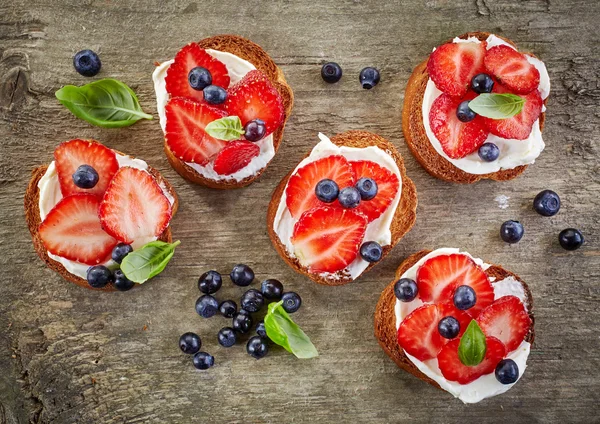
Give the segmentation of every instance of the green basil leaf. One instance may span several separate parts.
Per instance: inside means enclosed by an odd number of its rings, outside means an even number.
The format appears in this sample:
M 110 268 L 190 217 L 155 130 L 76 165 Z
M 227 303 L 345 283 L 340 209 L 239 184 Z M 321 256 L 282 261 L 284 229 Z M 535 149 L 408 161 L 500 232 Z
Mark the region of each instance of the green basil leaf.
M 459 343 L 458 354 L 460 360 L 464 365 L 471 366 L 475 366 L 482 362 L 485 356 L 487 347 L 486 344 L 486 337 L 475 320 L 472 320 L 468 326 L 465 332 L 462 336 Z
M 264 319 L 264 322 L 267 335 L 273 342 L 281 346 L 289 352 L 295 355 L 297 358 L 304 359 L 312 358 L 318 356 L 318 351 L 312 343 L 309 338 L 302 330 L 290 317 L 282 307 L 283 301 L 279 301 L 281 302 L 268 304 L 268 312 Z
M 113 79 L 101 79 L 79 87 L 70 85 L 65 86 L 55 93 L 57 99 L 76 116 L 94 125 L 107 128 L 113 128 L 129 126 L 141 119 L 152 119 L 152 115 L 144 113 L 134 92 L 123 82 Z
M 173 243 L 168 243 L 157 240 L 148 243 L 142 247 L 126 255 L 121 264 L 121 270 L 128 279 L 136 283 L 140 284 L 157 275 L 162 272 L 173 256 L 175 248 L 180 244 L 180 240 Z
M 238 116 L 227 116 L 210 122 L 205 128 L 205 132 L 212 137 L 222 140 L 229 141 L 240 139 L 241 135 L 245 132 L 240 119 Z
M 482 93 L 474 99 L 468 102 L 468 107 L 474 112 L 485 117 L 497 120 L 509 118 L 521 112 L 525 102 L 525 99 L 517 95 L 509 93 L 504 93 L 500 94 L 496 93 Z

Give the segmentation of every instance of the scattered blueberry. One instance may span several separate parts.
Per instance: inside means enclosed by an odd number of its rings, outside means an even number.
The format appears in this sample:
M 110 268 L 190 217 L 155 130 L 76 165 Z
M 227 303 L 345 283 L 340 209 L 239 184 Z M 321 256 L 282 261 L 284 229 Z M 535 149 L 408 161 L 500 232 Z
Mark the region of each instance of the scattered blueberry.
M 478 150 L 478 154 L 481 159 L 486 162 L 492 162 L 498 159 L 499 155 L 500 155 L 500 151 L 497 145 L 493 143 L 490 142 L 482 144 Z
M 338 197 L 340 204 L 344 207 L 349 209 L 356 208 L 360 204 L 361 198 L 359 191 L 354 187 L 346 187 L 340 191 Z
M 214 357 L 211 355 L 205 352 L 199 352 L 194 355 L 193 359 L 194 367 L 200 370 L 205 370 L 213 366 L 214 364 Z
M 242 308 L 237 312 L 240 314 L 244 314 L 249 316 L 251 315 L 250 312 Z M 234 316 L 235 318 L 235 313 Z
M 232 318 L 235 314 L 237 311 L 237 304 L 232 300 L 224 300 L 219 306 L 219 311 L 224 317 L 228 318 Z
M 359 80 L 361 84 L 364 89 L 370 89 L 374 87 L 379 83 L 380 79 L 380 75 L 379 71 L 375 68 L 371 67 L 366 67 L 361 70 L 359 76 Z
M 196 334 L 192 332 L 187 332 L 180 336 L 179 342 L 179 346 L 182 352 L 188 354 L 195 354 L 200 350 L 201 346 L 201 341 L 200 337 Z
M 198 66 L 191 69 L 188 75 L 188 81 L 190 86 L 195 90 L 199 91 L 212 84 L 212 76 L 209 70 L 203 67 Z
M 283 292 L 283 284 L 279 281 L 275 279 L 266 279 L 261 284 L 261 291 L 264 297 L 269 300 L 280 300 L 282 296 Z
M 257 325 L 256 328 L 256 332 L 260 337 L 265 338 L 267 337 L 266 329 L 265 326 L 264 321 L 260 321 Z
M 533 207 L 535 211 L 544 216 L 552 216 L 556 215 L 559 211 L 560 207 L 560 198 L 557 193 L 551 190 L 544 190 L 539 193 L 535 196 L 533 203 Z
M 244 135 L 245 139 L 249 141 L 254 142 L 258 141 L 265 137 L 266 133 L 266 127 L 264 121 L 259 119 L 255 119 L 246 123 L 244 130 Z
M 559 242 L 561 246 L 565 249 L 570 251 L 578 249 L 584 242 L 584 238 L 582 234 L 579 230 L 573 228 L 569 228 L 560 232 L 559 237 Z
M 99 176 L 96 170 L 92 166 L 85 164 L 79 166 L 72 176 L 73 183 L 78 187 L 84 189 L 90 189 L 96 186 L 99 180 Z
M 488 75 L 484 73 L 481 73 L 474 76 L 471 81 L 471 87 L 473 91 L 479 94 L 484 93 L 491 93 L 494 85 L 493 79 Z
M 378 243 L 373 241 L 369 241 L 362 244 L 360 248 L 360 254 L 363 259 L 368 262 L 377 262 L 381 260 L 382 254 L 382 247 Z
M 283 302 L 282 306 L 285 311 L 289 313 L 293 313 L 297 311 L 300 307 L 302 302 L 301 297 L 297 293 L 293 292 L 285 292 L 282 297 Z
M 199 278 L 198 283 L 198 287 L 201 292 L 207 294 L 212 294 L 217 292 L 221 288 L 222 284 L 222 279 L 221 274 L 213 270 L 203 273 Z
M 87 49 L 76 53 L 73 60 L 73 64 L 77 72 L 82 75 L 87 77 L 91 77 L 97 75 L 101 68 L 101 62 L 99 56 L 91 50 Z
M 133 247 L 131 245 L 123 243 L 118 243 L 113 249 L 111 255 L 112 260 L 116 262 L 117 263 L 121 264 L 123 259 L 130 253 L 133 251 Z
M 453 298 L 454 304 L 457 308 L 461 310 L 465 310 L 469 309 L 475 305 L 476 301 L 476 294 L 473 288 L 467 285 L 463 285 L 458 287 L 455 291 Z
M 515 361 L 511 359 L 502 359 L 498 364 L 495 369 L 495 374 L 496 378 L 500 383 L 505 384 L 510 384 L 514 383 L 518 380 L 519 374 L 519 370 L 517 365 Z
M 396 298 L 403 302 L 410 302 L 415 299 L 418 293 L 418 287 L 415 281 L 411 279 L 406 278 L 402 278 L 396 282 L 394 286 L 394 291 Z
M 500 230 L 500 235 L 503 241 L 513 244 L 519 242 L 523 236 L 524 232 L 523 225 L 517 221 L 510 220 L 503 223 Z
M 315 190 L 315 194 L 317 198 L 323 202 L 328 203 L 334 202 L 338 198 L 339 192 L 339 188 L 336 182 L 330 179 L 323 179 L 316 184 Z
M 233 346 L 236 342 L 237 341 L 237 337 L 235 331 L 230 327 L 225 327 L 218 331 L 218 343 L 224 347 L 229 347 Z
M 91 266 L 87 271 L 87 281 L 90 286 L 94 288 L 101 288 L 114 281 L 114 276 L 111 270 L 105 266 L 101 265 Z
M 321 69 L 321 75 L 324 81 L 328 83 L 336 83 L 341 79 L 342 75 L 342 69 L 338 63 L 332 62 L 328 62 L 323 65 Z
M 253 323 L 253 321 L 250 315 L 247 311 L 242 313 L 243 310 L 234 315 L 232 322 L 233 329 L 241 333 L 247 333 L 250 329 Z
M 265 340 L 259 336 L 253 336 L 248 340 L 247 344 L 246 349 L 249 354 L 256 359 L 260 359 L 264 357 L 268 352 L 268 346 L 266 340 Z
M 364 177 L 359 179 L 355 185 L 360 194 L 362 200 L 370 200 L 374 198 L 378 192 L 378 188 L 377 184 L 373 179 Z
M 475 112 L 472 111 L 469 107 L 469 102 L 470 101 L 466 100 L 460 103 L 457 108 L 456 113 L 458 119 L 462 122 L 469 122 L 473 120 L 476 116 Z
M 239 264 L 234 266 L 230 274 L 230 278 L 235 285 L 242 286 L 247 286 L 251 284 L 254 279 L 254 273 L 252 269 L 246 265 L 242 264 Z
M 240 304 L 242 308 L 252 313 L 258 312 L 262 308 L 264 304 L 264 300 L 263 296 L 261 292 L 255 289 L 250 289 L 242 295 Z
M 198 314 L 204 318 L 209 318 L 213 316 L 217 313 L 218 307 L 218 302 L 213 296 L 209 295 L 203 295 L 197 299 L 195 307 Z
M 438 324 L 438 330 L 441 336 L 447 339 L 452 339 L 458 336 L 460 329 L 460 325 L 457 319 L 451 316 L 448 316 L 441 319 Z
M 227 97 L 227 93 L 225 89 L 221 87 L 214 85 L 208 85 L 203 90 L 204 100 L 210 104 L 220 104 L 224 103 Z
M 124 274 L 120 269 L 118 269 L 114 271 L 114 285 L 117 290 L 122 291 L 127 291 L 134 287 L 135 283 L 127 278 Z

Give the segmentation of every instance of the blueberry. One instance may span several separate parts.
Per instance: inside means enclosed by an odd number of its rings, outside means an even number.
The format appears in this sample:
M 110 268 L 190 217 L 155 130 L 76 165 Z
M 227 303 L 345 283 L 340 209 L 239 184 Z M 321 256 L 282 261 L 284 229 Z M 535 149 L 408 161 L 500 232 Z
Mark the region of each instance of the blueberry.
M 198 287 L 201 292 L 207 294 L 212 294 L 217 292 L 221 288 L 222 284 L 222 279 L 221 274 L 213 270 L 203 273 L 199 278 L 198 283 Z
M 488 162 L 492 162 L 499 158 L 500 151 L 497 145 L 493 143 L 489 142 L 482 144 L 478 150 L 479 156 L 482 160 Z
M 476 116 L 475 112 L 472 111 L 469 107 L 469 102 L 470 101 L 466 100 L 460 103 L 457 108 L 456 113 L 458 119 L 462 122 L 469 122 L 473 120 Z
M 188 81 L 191 88 L 198 91 L 202 90 L 206 87 L 212 84 L 212 76 L 209 70 L 203 67 L 193 67 L 188 74 Z
M 131 245 L 123 243 L 118 243 L 113 249 L 111 255 L 112 260 L 116 262 L 117 263 L 121 264 L 123 259 L 130 253 L 133 251 L 133 247 Z
M 346 187 L 340 191 L 338 198 L 341 205 L 346 208 L 350 209 L 355 208 L 360 204 L 361 198 L 359 191 L 354 187 Z
M 378 243 L 373 241 L 369 241 L 362 244 L 360 248 L 360 254 L 363 259 L 368 262 L 377 262 L 381 260 L 382 254 L 382 247 Z
M 114 276 L 111 270 L 105 266 L 101 265 L 91 266 L 87 271 L 87 281 L 90 286 L 94 288 L 101 288 L 114 281 Z
M 517 365 L 515 361 L 511 359 L 502 359 L 498 364 L 495 369 L 495 376 L 498 381 L 503 384 L 510 384 L 514 383 L 518 380 L 519 374 L 519 370 Z
M 199 315 L 205 318 L 209 318 L 213 316 L 217 313 L 218 307 L 218 302 L 213 296 L 209 295 L 203 295 L 197 299 L 196 306 L 195 304 L 196 311 Z
M 282 306 L 285 311 L 289 313 L 293 313 L 297 311 L 300 307 L 302 302 L 301 297 L 297 293 L 293 292 L 285 292 L 282 297 L 283 302 Z
M 242 295 L 240 304 L 242 308 L 252 313 L 258 312 L 262 308 L 264 304 L 264 300 L 263 296 L 260 291 L 254 289 L 250 289 Z
M 458 336 L 460 329 L 460 325 L 457 319 L 451 316 L 448 316 L 441 319 L 438 324 L 438 330 L 441 336 L 447 339 L 452 339 Z
M 544 190 L 539 193 L 535 196 L 533 203 L 533 207 L 535 211 L 544 216 L 552 216 L 556 215 L 559 211 L 560 207 L 560 199 L 557 193 L 551 190 Z
M 396 282 L 394 286 L 394 291 L 396 298 L 403 302 L 410 302 L 415 299 L 418 293 L 418 287 L 415 281 L 411 279 L 407 278 L 402 278 Z
M 359 179 L 355 185 L 356 189 L 358 190 L 362 200 L 370 200 L 374 198 L 378 192 L 378 188 L 377 184 L 373 179 L 364 177 Z
M 268 346 L 266 340 L 265 340 L 259 336 L 253 336 L 248 340 L 246 348 L 248 354 L 249 354 L 256 359 L 260 359 L 266 356 L 268 352 Z
M 87 77 L 91 77 L 97 75 L 101 68 L 101 62 L 99 56 L 91 50 L 87 49 L 77 52 L 73 59 L 73 64 L 77 72 L 82 75 Z
M 279 281 L 275 279 L 266 279 L 261 284 L 261 290 L 263 297 L 269 300 L 280 300 L 282 296 L 283 292 L 283 284 Z
M 323 202 L 328 203 L 334 202 L 338 198 L 339 192 L 339 188 L 336 182 L 330 179 L 323 179 L 316 184 L 315 190 L 315 194 L 317 198 Z
M 336 83 L 341 79 L 342 75 L 342 69 L 338 63 L 332 62 L 328 62 L 323 65 L 321 69 L 321 75 L 324 81 L 328 83 Z
M 463 285 L 458 287 L 455 291 L 453 298 L 454 305 L 461 310 L 466 310 L 471 308 L 475 305 L 476 301 L 476 294 L 473 288 L 467 285 Z
M 127 291 L 134 287 L 135 283 L 127 278 L 124 274 L 120 269 L 118 269 L 114 271 L 114 285 L 117 290 L 122 291 Z
M 84 189 L 90 189 L 96 186 L 99 180 L 99 176 L 96 170 L 92 166 L 85 164 L 79 166 L 72 176 L 73 183 L 78 187 Z
M 488 75 L 484 73 L 481 73 L 474 76 L 471 81 L 471 87 L 473 91 L 479 94 L 484 93 L 491 93 L 494 85 L 493 79 Z
M 210 104 L 220 104 L 224 103 L 227 97 L 227 93 L 225 89 L 221 87 L 214 85 L 207 85 L 203 90 L 204 100 Z
M 219 311 L 224 317 L 228 318 L 232 318 L 235 314 L 237 311 L 237 304 L 232 300 L 224 300 L 219 306 Z
M 569 228 L 560 232 L 559 237 L 559 242 L 561 246 L 565 249 L 570 251 L 578 249 L 584 242 L 584 238 L 582 234 L 579 230 L 573 228 Z
M 214 357 L 211 355 L 205 352 L 199 352 L 194 355 L 193 360 L 194 367 L 200 370 L 204 370 L 208 369 L 214 365 Z
M 359 76 L 359 80 L 361 84 L 364 89 L 370 89 L 374 87 L 379 83 L 380 79 L 380 75 L 379 71 L 375 68 L 371 67 L 366 67 L 361 70 Z
M 242 264 L 239 264 L 234 266 L 230 274 L 230 278 L 235 285 L 242 286 L 247 286 L 251 284 L 254 279 L 254 273 L 252 269 L 246 265 Z
M 256 328 L 256 332 L 260 337 L 265 338 L 267 337 L 266 329 L 265 326 L 264 321 L 260 321 L 257 325 Z
M 232 322 L 233 329 L 241 333 L 247 333 L 250 329 L 253 323 L 253 321 L 249 313 L 241 311 L 234 315 Z
M 264 121 L 259 119 L 255 119 L 246 123 L 244 130 L 244 135 L 245 139 L 249 141 L 254 142 L 258 141 L 265 137 L 266 133 L 266 127 Z
M 225 327 L 218 331 L 218 343 L 224 347 L 229 347 L 233 346 L 236 342 L 237 341 L 237 337 L 235 331 L 230 327 Z
M 503 241 L 510 243 L 516 243 L 520 241 L 524 233 L 524 229 L 522 224 L 517 221 L 510 220 L 503 223 L 500 230 L 500 235 Z
M 200 337 L 196 334 L 192 332 L 187 332 L 180 336 L 179 341 L 179 346 L 182 352 L 188 354 L 193 354 L 197 353 L 200 349 L 202 344 Z

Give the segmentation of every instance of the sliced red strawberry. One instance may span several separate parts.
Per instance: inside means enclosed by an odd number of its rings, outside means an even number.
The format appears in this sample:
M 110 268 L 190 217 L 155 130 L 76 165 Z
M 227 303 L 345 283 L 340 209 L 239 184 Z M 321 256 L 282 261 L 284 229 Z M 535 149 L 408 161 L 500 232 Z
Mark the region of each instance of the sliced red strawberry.
M 137 240 L 150 238 L 159 236 L 168 226 L 172 213 L 171 205 L 153 176 L 142 170 L 130 167 L 122 167 L 113 178 L 103 198 L 98 211 L 103 228 L 110 234 L 122 242 L 130 244 Z
M 266 132 L 266 136 L 275 131 L 283 123 L 284 117 L 284 108 L 282 99 L 279 93 L 264 73 L 258 70 L 253 70 L 245 75 L 239 82 L 231 87 L 227 93 L 227 98 L 224 104 L 224 108 L 229 114 L 239 116 L 244 127 L 248 121 L 255 119 L 260 119 L 265 122 Z
M 376 219 L 384 213 L 393 201 L 399 189 L 399 181 L 396 175 L 389 170 L 371 161 L 355 161 L 350 163 L 354 177 L 354 182 L 364 177 L 373 179 L 377 184 L 378 189 L 377 194 L 373 199 L 367 200 L 362 200 L 356 210 L 366 215 L 370 222 Z
M 491 304 L 495 298 L 493 288 L 485 272 L 470 258 L 463 254 L 456 254 L 441 255 L 430 258 L 421 265 L 417 271 L 417 283 L 419 296 L 422 301 L 427 302 L 439 303 L 447 301 L 452 301 L 455 289 L 459 286 L 467 285 L 474 289 L 476 296 L 476 304 L 468 310 L 469 315 L 475 317 L 484 308 Z
M 168 147 L 178 158 L 186 162 L 196 163 L 200 165 L 206 165 L 228 142 L 216 139 L 207 134 L 204 129 L 210 122 L 228 116 L 225 112 L 210 106 L 179 97 L 171 99 L 166 106 L 166 116 L 167 120 L 165 136 Z
M 43 243 L 48 252 L 61 257 L 88 265 L 95 265 L 104 262 L 110 258 L 111 251 L 118 242 L 103 230 L 98 216 L 99 198 L 91 194 L 75 194 L 61 199 L 49 213 L 39 227 L 39 233 Z
M 463 311 L 457 308 L 451 300 L 445 302 L 437 304 L 439 316 L 438 322 L 442 319 L 446 317 L 451 316 L 455 318 L 459 322 L 460 328 L 459 333 L 457 337 L 462 336 L 469 324 L 473 318 L 467 313 L 471 310 Z
M 348 161 L 342 155 L 332 155 L 312 162 L 299 169 L 290 178 L 286 190 L 286 204 L 291 214 L 294 218 L 298 218 L 304 212 L 315 207 L 323 205 L 317 198 L 315 194 L 315 188 L 318 182 L 324 179 L 330 179 L 336 182 L 340 189 L 350 186 L 354 184 L 352 169 Z M 336 207 L 333 203 L 331 206 Z
M 504 85 L 510 89 L 513 93 L 520 94 L 526 94 L 532 91 L 538 87 L 540 80 L 540 74 L 536 67 L 528 61 L 525 55 L 506 45 L 500 45 L 490 48 L 486 53 L 484 61 L 486 69 Z
M 531 320 L 523 304 L 520 299 L 514 296 L 505 296 L 498 299 L 482 311 L 477 318 L 477 322 L 486 336 L 496 337 L 506 345 L 507 352 L 511 352 L 519 346 L 529 331 L 531 326 Z
M 442 337 L 438 330 L 438 324 L 441 317 L 440 316 L 437 306 L 433 304 L 426 304 L 416 309 L 404 318 L 398 330 L 397 336 L 399 345 L 409 354 L 422 361 L 435 358 L 448 340 Z
M 325 206 L 309 209 L 301 216 L 294 228 L 291 240 L 294 247 L 294 252 L 300 263 L 314 273 L 325 272 L 333 273 L 344 269 L 356 258 L 366 230 L 367 220 L 365 216 L 352 210 Z
M 257 144 L 251 142 L 240 140 L 229 142 L 220 152 L 219 152 L 214 161 L 214 171 L 221 175 L 230 175 L 248 165 L 253 158 L 259 155 L 260 149 Z
M 428 61 L 427 68 L 429 76 L 439 90 L 451 96 L 461 97 L 466 93 L 472 78 L 477 74 L 483 71 L 484 67 L 484 58 L 486 51 L 486 43 L 464 42 L 458 43 L 448 43 L 438 47 L 430 56 Z
M 485 356 L 482 362 L 475 366 L 468 366 L 463 364 L 460 360 L 458 354 L 458 350 L 460 339 L 458 338 L 452 340 L 443 347 L 437 357 L 439 367 L 443 375 L 447 380 L 457 382 L 460 384 L 467 384 L 484 375 L 494 372 L 497 365 L 504 357 L 506 353 L 506 349 L 502 342 L 493 337 L 486 337 L 486 351 Z
M 118 171 L 119 167 L 114 151 L 95 141 L 75 139 L 60 144 L 54 151 L 55 163 L 62 195 L 67 196 L 77 193 L 88 193 L 102 196 L 106 189 L 112 177 Z M 77 187 L 74 183 L 72 176 L 79 166 L 84 164 L 92 166 L 100 176 L 98 182 L 92 189 L 85 189 Z
M 203 100 L 203 92 L 192 88 L 188 81 L 188 73 L 195 67 L 204 67 L 211 73 L 212 79 L 212 84 L 228 89 L 230 82 L 230 78 L 225 64 L 210 55 L 195 43 L 190 43 L 182 48 L 175 57 L 173 63 L 169 66 L 165 80 L 167 92 L 173 97 L 185 97 L 194 99 L 199 101 Z
M 458 159 L 464 157 L 478 149 L 485 141 L 489 132 L 482 117 L 478 115 L 469 122 L 461 122 L 456 115 L 456 110 L 458 106 L 465 98 L 456 98 L 444 93 L 439 96 L 433 103 L 429 113 L 430 128 L 439 141 L 444 152 L 452 159 Z

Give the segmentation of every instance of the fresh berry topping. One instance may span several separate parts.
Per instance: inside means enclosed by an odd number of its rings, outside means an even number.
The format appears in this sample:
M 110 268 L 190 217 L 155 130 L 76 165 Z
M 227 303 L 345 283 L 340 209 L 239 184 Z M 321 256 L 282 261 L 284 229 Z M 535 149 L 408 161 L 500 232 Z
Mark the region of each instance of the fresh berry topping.
M 257 325 L 255 330 L 258 336 L 265 338 L 267 337 L 266 328 L 264 322 L 265 321 L 260 321 Z
M 322 205 L 315 193 L 315 187 L 322 179 L 329 179 L 335 181 L 338 186 L 345 187 L 349 186 L 353 184 L 353 173 L 349 163 L 342 155 L 334 155 L 316 160 L 297 170 L 289 179 L 286 189 L 286 204 L 293 218 L 299 218 L 306 211 L 315 207 Z
M 498 364 L 495 369 L 495 376 L 498 381 L 503 384 L 511 384 L 515 383 L 518 379 L 519 375 L 519 370 L 517 365 L 515 361 L 511 359 L 502 359 Z
M 174 62 L 169 66 L 165 80 L 166 86 L 166 91 L 170 94 L 171 98 L 176 97 L 185 97 L 197 100 L 203 100 L 203 92 L 192 87 L 188 79 L 192 69 L 199 67 L 206 69 L 210 74 L 212 84 L 228 89 L 230 82 L 230 78 L 226 67 L 223 63 L 209 55 L 206 51 L 194 43 L 190 43 L 181 49 L 174 58 Z
M 351 186 L 352 187 L 347 187 L 341 190 L 338 196 L 338 199 L 341 206 L 348 209 L 353 209 L 358 207 L 361 201 L 360 193 L 355 187 Z
M 227 318 L 232 318 L 237 312 L 237 304 L 232 300 L 224 300 L 219 306 L 219 311 L 221 315 Z
M 246 348 L 248 354 L 256 359 L 260 359 L 266 356 L 268 352 L 268 346 L 266 340 L 259 336 L 253 336 L 248 340 Z
M 301 297 L 295 292 L 287 292 L 283 294 L 282 299 L 283 303 L 282 304 L 283 309 L 288 313 L 293 313 L 297 311 L 300 307 L 302 303 Z
M 406 278 L 402 278 L 395 283 L 394 287 L 394 291 L 396 298 L 403 302 L 410 302 L 415 299 L 418 293 L 418 287 L 415 281 L 411 279 Z
M 105 191 L 112 178 L 119 168 L 115 153 L 110 149 L 97 142 L 75 139 L 63 143 L 58 146 L 54 153 L 55 163 L 62 195 L 67 196 L 77 193 L 89 193 L 101 196 Z M 93 168 L 99 177 L 97 182 L 91 189 L 84 189 L 77 186 L 74 181 L 74 174 L 81 165 L 87 165 Z
M 99 200 L 96 196 L 89 194 L 76 194 L 62 198 L 49 213 L 39 227 L 39 234 L 46 250 L 55 255 L 74 261 L 90 265 L 94 265 L 104 262 L 110 258 L 111 252 L 117 242 L 114 238 L 103 230 L 98 215 Z
M 260 147 L 256 144 L 248 141 L 240 140 L 236 140 L 228 143 L 217 155 L 214 161 L 214 168 L 215 172 L 221 175 L 230 175 L 247 166 L 253 158 L 257 157 L 260 153 Z
M 464 311 L 469 309 L 473 307 L 476 303 L 477 298 L 474 290 L 470 286 L 462 285 L 457 287 L 454 293 L 453 300 L 455 306 L 459 309 Z
M 94 187 L 98 182 L 99 178 L 98 174 L 94 168 L 85 164 L 78 167 L 72 177 L 73 179 L 73 183 L 78 187 L 84 189 L 90 189 Z
M 378 187 L 376 181 L 371 178 L 366 177 L 362 177 L 356 182 L 355 187 L 359 192 L 361 200 L 371 200 L 376 196 L 378 191 Z
M 506 45 L 493 46 L 488 50 L 485 56 L 484 63 L 487 70 L 504 85 L 517 94 L 526 94 L 537 88 L 540 82 L 540 74 L 536 67 L 528 61 L 525 55 Z
M 175 156 L 184 161 L 205 165 L 223 148 L 227 145 L 226 141 L 215 139 L 207 134 L 203 129 L 212 121 L 225 117 L 227 114 L 223 111 L 208 105 L 181 98 L 172 98 L 167 104 L 165 110 L 167 120 L 165 136 L 168 147 L 173 152 Z
M 276 129 L 280 127 L 284 119 L 284 108 L 282 99 L 279 93 L 264 73 L 258 70 L 253 70 L 248 73 L 235 85 L 229 88 L 224 106 L 229 115 L 235 115 L 239 117 L 244 127 L 250 120 L 259 119 L 264 122 L 266 130 L 266 135 L 273 133 Z
M 266 279 L 261 284 L 261 291 L 264 297 L 269 300 L 280 300 L 282 296 L 284 288 L 282 283 L 275 279 Z
M 213 296 L 209 295 L 203 295 L 197 299 L 195 306 L 196 311 L 201 317 L 205 318 L 209 318 L 213 316 L 217 313 L 218 309 L 218 302 Z
M 502 342 L 495 338 L 491 337 L 486 337 L 486 349 L 485 356 L 481 363 L 475 366 L 467 366 L 462 363 L 458 355 L 458 350 L 460 339 L 457 338 L 450 341 L 443 347 L 438 356 L 438 364 L 443 376 L 448 380 L 457 382 L 460 384 L 467 384 L 475 380 L 483 375 L 489 374 L 494 371 L 497 365 L 507 352 Z
M 249 289 L 242 295 L 240 303 L 241 307 L 249 312 L 254 313 L 259 311 L 264 305 L 264 300 L 263 296 L 261 292 L 255 289 Z
M 437 304 L 440 320 L 446 317 L 451 317 L 455 319 L 459 324 L 459 331 L 457 336 L 460 337 L 466 330 L 468 326 L 472 319 L 468 312 L 458 309 L 454 304 L 452 300 L 449 300 L 444 302 Z
M 215 105 L 219 105 L 225 102 L 227 96 L 227 92 L 224 88 L 214 85 L 208 85 L 203 90 L 204 99 L 207 103 Z
M 179 342 L 179 346 L 182 352 L 188 354 L 193 354 L 197 353 L 200 349 L 202 344 L 200 337 L 196 334 L 192 332 L 187 332 L 180 336 Z
M 315 191 L 316 198 L 325 203 L 331 203 L 335 201 L 338 197 L 339 193 L 339 188 L 335 181 L 328 179 L 323 179 L 316 184 Z
M 243 334 L 247 333 L 250 329 L 252 325 L 253 321 L 249 313 L 242 309 L 238 313 L 234 315 L 232 322 L 232 326 L 234 330 Z
M 468 311 L 472 316 L 476 316 L 478 312 L 493 302 L 494 298 L 493 288 L 484 271 L 470 258 L 466 254 L 452 254 L 435 256 L 425 261 L 417 271 L 417 283 L 421 300 L 427 302 L 438 303 L 451 300 L 457 287 L 466 285 L 471 287 L 476 293 L 477 303 Z
M 86 278 L 89 285 L 94 288 L 101 288 L 114 281 L 114 276 L 112 272 L 106 266 L 100 265 L 90 267 L 87 271 Z
M 436 357 L 447 340 L 442 337 L 437 329 L 437 326 L 440 318 L 436 304 L 426 304 L 416 309 L 404 318 L 398 330 L 398 341 L 401 347 L 409 354 L 421 361 L 431 359 Z
M 101 62 L 99 56 L 91 50 L 87 49 L 77 52 L 73 59 L 73 64 L 77 72 L 82 75 L 87 77 L 91 77 L 97 75 L 101 68 Z
M 359 181 L 364 178 L 368 178 L 376 182 L 377 186 L 377 194 L 371 199 L 367 200 L 363 199 L 356 210 L 367 216 L 369 223 L 383 214 L 394 200 L 399 189 L 399 179 L 395 174 L 386 168 L 372 161 L 355 161 L 350 163 L 355 181 Z
M 567 228 L 559 233 L 559 242 L 561 246 L 565 249 L 570 251 L 575 250 L 582 246 L 584 242 L 584 238 L 581 232 L 574 228 Z
M 170 221 L 172 214 L 171 204 L 152 175 L 145 171 L 130 167 L 122 167 L 115 175 L 106 191 L 100 204 L 98 212 L 102 226 L 108 233 L 120 241 L 131 244 L 136 240 L 157 237 L 164 232 Z
M 246 123 L 244 127 L 244 138 L 249 141 L 256 142 L 262 139 L 266 136 L 266 129 L 264 121 L 260 119 L 254 119 Z
M 341 79 L 342 75 L 342 69 L 338 63 L 332 62 L 328 62 L 323 65 L 321 69 L 321 75 L 323 80 L 328 83 L 336 83 Z
M 360 254 L 362 258 L 366 261 L 371 263 L 378 262 L 381 258 L 383 253 L 381 245 L 378 243 L 373 241 L 369 241 L 362 244 L 360 248 Z
M 225 327 L 219 330 L 217 337 L 219 344 L 224 347 L 230 347 L 234 345 L 237 341 L 237 337 L 235 331 L 230 327 Z
M 198 283 L 198 287 L 201 292 L 207 294 L 212 294 L 217 292 L 221 288 L 222 284 L 222 279 L 221 274 L 213 270 L 203 273 L 199 278 Z
M 460 329 L 460 325 L 457 319 L 451 316 L 448 316 L 441 319 L 438 324 L 438 330 L 441 336 L 447 339 L 452 339 L 458 336 Z
M 359 80 L 361 84 L 363 89 L 371 89 L 377 85 L 380 81 L 380 72 L 376 68 L 370 67 L 366 67 L 361 70 L 359 76 Z
M 133 288 L 135 284 L 136 283 L 132 281 L 127 278 L 123 272 L 119 269 L 118 269 L 114 271 L 114 286 L 117 290 L 122 291 L 127 291 Z
M 295 225 L 291 239 L 295 255 L 303 266 L 307 267 L 311 273 L 328 272 L 334 272 L 342 270 L 355 260 L 366 230 L 367 220 L 365 216 L 352 210 L 325 206 L 312 209 L 303 214 Z
M 519 221 L 509 220 L 504 222 L 501 226 L 500 232 L 500 236 L 502 239 L 504 241 L 511 244 L 516 243 L 520 241 L 524 234 L 524 227 Z
M 481 159 L 486 162 L 492 162 L 498 159 L 500 151 L 497 145 L 491 142 L 487 142 L 482 145 L 478 150 L 478 154 Z
M 556 215 L 559 211 L 560 207 L 560 198 L 557 193 L 551 190 L 544 190 L 539 193 L 535 196 L 533 203 L 533 207 L 535 211 L 544 216 L 552 216 Z
M 212 84 L 212 76 L 208 70 L 200 66 L 198 66 L 191 69 L 188 74 L 188 81 L 191 88 L 198 91 L 202 90 L 206 87 Z
M 484 93 L 491 93 L 494 85 L 494 81 L 489 75 L 484 73 L 481 73 L 474 76 L 471 81 L 471 88 L 474 92 L 479 94 Z
M 473 77 L 484 69 L 483 65 L 486 52 L 486 43 L 464 42 L 458 43 L 448 43 L 438 47 L 430 56 L 428 61 L 427 68 L 429 76 L 438 89 L 450 96 L 457 97 L 462 97 L 467 91 Z
M 464 157 L 478 149 L 485 141 L 488 135 L 488 131 L 485 125 L 485 122 L 481 116 L 477 115 L 469 122 L 461 122 L 457 115 L 457 110 L 462 100 L 443 93 L 433 103 L 429 113 L 430 127 L 435 136 L 439 141 L 443 150 L 451 159 L 458 159 Z
M 500 340 L 505 346 L 508 354 L 516 349 L 521 343 L 529 332 L 532 322 L 521 300 L 515 296 L 503 296 L 490 305 L 481 312 L 477 318 L 477 322 L 484 334 L 488 337 L 494 337 Z
M 214 357 L 211 355 L 205 352 L 199 352 L 194 355 L 193 360 L 194 367 L 200 370 L 204 370 L 208 369 L 214 365 Z
M 118 243 L 113 249 L 111 255 L 112 260 L 119 264 L 121 264 L 123 260 L 127 255 L 133 251 L 133 247 L 129 244 L 122 243 Z
M 469 122 L 473 120 L 476 116 L 476 113 L 472 111 L 469 107 L 469 101 L 467 100 L 463 100 L 465 101 L 460 102 L 457 108 L 456 113 L 458 119 L 462 122 Z
M 230 274 L 230 278 L 233 283 L 238 286 L 247 286 L 251 284 L 254 279 L 255 275 L 252 269 L 248 266 L 244 264 L 236 264 L 233 268 Z

